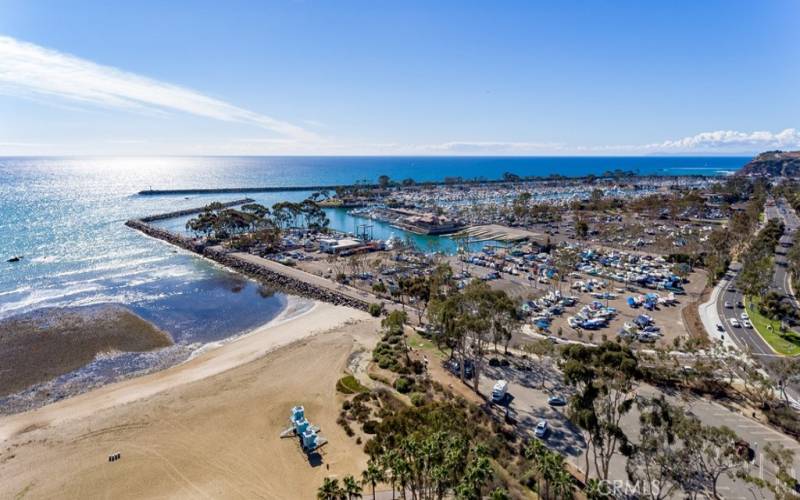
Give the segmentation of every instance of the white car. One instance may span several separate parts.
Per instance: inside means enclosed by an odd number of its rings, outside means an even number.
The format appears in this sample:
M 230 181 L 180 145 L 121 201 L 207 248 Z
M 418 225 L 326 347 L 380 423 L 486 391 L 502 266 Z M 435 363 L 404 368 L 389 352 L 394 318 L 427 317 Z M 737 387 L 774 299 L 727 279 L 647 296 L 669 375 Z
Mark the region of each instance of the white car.
M 738 328 L 740 325 L 739 321 L 735 318 L 730 318 L 729 321 L 732 327 Z
M 742 320 L 748 320 L 749 318 L 749 316 L 747 312 L 745 311 L 746 312 L 742 312 L 740 316 Z
M 732 306 L 730 302 L 726 301 L 724 303 L 724 308 L 732 308 Z
M 752 323 L 748 320 L 743 320 L 742 325 L 746 328 L 752 329 L 753 327 Z
M 534 433 L 536 437 L 541 438 L 545 438 L 549 431 L 548 423 L 544 420 L 542 420 L 536 425 Z

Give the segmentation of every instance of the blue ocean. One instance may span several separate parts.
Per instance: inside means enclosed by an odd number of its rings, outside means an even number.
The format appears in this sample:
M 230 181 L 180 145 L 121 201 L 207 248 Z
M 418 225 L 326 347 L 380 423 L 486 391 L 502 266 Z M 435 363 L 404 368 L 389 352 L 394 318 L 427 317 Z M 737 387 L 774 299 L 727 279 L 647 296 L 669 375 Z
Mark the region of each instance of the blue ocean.
M 643 174 L 676 175 L 719 175 L 738 169 L 750 159 L 741 157 L 505 157 L 217 157 L 27 158 L 0 158 L 0 319 L 44 307 L 63 307 L 110 303 L 122 303 L 170 333 L 179 344 L 215 341 L 252 328 L 271 319 L 285 307 L 286 297 L 187 253 L 125 227 L 124 220 L 134 217 L 201 206 L 212 201 L 226 201 L 243 197 L 238 194 L 178 196 L 138 196 L 136 192 L 146 189 L 245 187 L 341 184 L 364 180 L 373 182 L 384 173 L 394 179 L 438 180 L 448 176 L 495 179 L 507 171 L 524 176 L 601 174 L 614 169 L 631 170 Z M 300 201 L 309 194 L 296 191 L 249 195 L 268 206 L 280 200 Z M 354 230 L 354 219 L 341 212 L 331 212 L 332 227 L 347 231 Z M 377 225 L 375 237 L 385 237 L 397 229 Z M 23 255 L 21 262 L 5 263 L 7 257 Z M 183 222 L 172 222 L 179 230 Z

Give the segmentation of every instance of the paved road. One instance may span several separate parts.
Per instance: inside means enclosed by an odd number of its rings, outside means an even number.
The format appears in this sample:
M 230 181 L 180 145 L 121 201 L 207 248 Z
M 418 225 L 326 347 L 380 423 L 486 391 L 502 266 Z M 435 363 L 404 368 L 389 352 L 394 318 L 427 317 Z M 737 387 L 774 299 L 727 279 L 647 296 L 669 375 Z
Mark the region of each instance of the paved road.
M 740 348 L 750 351 L 755 358 L 773 358 L 778 356 L 754 329 L 741 327 L 744 297 L 736 286 L 736 279 L 741 268 L 740 263 L 733 263 L 729 271 L 723 279 L 723 287 L 716 304 L 716 309 L 722 326 L 726 334 L 731 336 Z M 777 218 L 783 221 L 786 227 L 786 234 L 781 240 L 782 244 L 789 244 L 793 242 L 795 233 L 800 226 L 800 219 L 785 200 L 781 199 L 769 204 L 765 207 L 765 216 L 766 220 Z M 791 296 L 788 273 L 782 264 L 785 260 L 785 247 L 779 245 L 776 249 L 775 266 L 772 287 L 786 294 Z M 731 320 L 736 319 L 739 323 L 740 327 L 734 327 Z
M 800 226 L 800 219 L 793 208 L 787 203 L 785 199 L 778 199 L 774 206 L 767 207 L 767 217 L 778 218 L 783 221 L 786 229 L 784 235 L 780 240 L 779 244 L 776 248 L 775 267 L 772 286 L 783 293 L 790 298 L 796 307 L 800 307 L 792 291 L 790 284 L 790 277 L 786 265 L 786 254 L 788 250 L 794 243 L 797 231 Z
M 761 336 L 751 327 L 746 329 L 742 323 L 742 315 L 745 311 L 744 306 L 744 297 L 736 285 L 736 280 L 741 269 L 741 265 L 734 262 L 723 280 L 722 291 L 719 296 L 716 305 L 717 312 L 724 330 L 727 335 L 731 336 L 740 348 L 751 353 L 755 358 L 773 358 L 778 356 Z M 733 325 L 734 318 L 738 323 L 738 327 Z
M 507 404 L 523 432 L 533 435 L 533 429 L 540 420 L 546 420 L 551 430 L 545 440 L 546 445 L 562 454 L 577 467 L 584 470 L 583 452 L 585 448 L 585 442 L 580 431 L 566 417 L 564 407 L 553 407 L 547 404 L 548 397 L 554 393 L 569 397 L 568 388 L 564 385 L 559 373 L 551 369 L 545 371 L 546 389 L 541 389 L 541 371 L 524 371 L 512 368 L 486 367 L 480 386 L 482 393 L 490 395 L 492 386 L 499 379 L 509 380 L 509 395 Z M 699 397 L 666 394 L 670 401 L 690 412 L 706 425 L 727 426 L 749 443 L 757 453 L 753 471 L 756 475 L 763 474 L 764 479 L 770 479 L 773 473 L 768 464 L 758 462 L 762 459 L 760 451 L 769 443 L 780 444 L 795 453 L 795 464 L 800 472 L 800 443 L 755 420 L 714 402 Z M 721 490 L 725 498 L 753 498 L 744 484 L 722 479 Z M 629 437 L 636 437 L 639 431 L 638 416 L 634 410 L 624 418 L 623 427 Z M 612 461 L 610 471 L 612 478 L 626 479 L 625 458 L 618 454 Z M 640 395 L 651 396 L 659 393 L 659 389 L 644 385 L 637 391 Z

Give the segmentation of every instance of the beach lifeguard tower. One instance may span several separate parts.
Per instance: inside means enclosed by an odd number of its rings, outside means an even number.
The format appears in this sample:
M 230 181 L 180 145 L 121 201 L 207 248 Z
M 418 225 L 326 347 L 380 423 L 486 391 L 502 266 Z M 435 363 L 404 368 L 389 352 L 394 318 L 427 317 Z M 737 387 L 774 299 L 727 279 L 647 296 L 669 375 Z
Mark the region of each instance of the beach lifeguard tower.
M 291 409 L 290 423 L 290 427 L 281 432 L 280 438 L 298 437 L 302 448 L 304 452 L 310 453 L 318 449 L 327 443 L 327 439 L 319 435 L 320 429 L 318 426 L 313 426 L 305 417 L 303 406 L 296 406 Z

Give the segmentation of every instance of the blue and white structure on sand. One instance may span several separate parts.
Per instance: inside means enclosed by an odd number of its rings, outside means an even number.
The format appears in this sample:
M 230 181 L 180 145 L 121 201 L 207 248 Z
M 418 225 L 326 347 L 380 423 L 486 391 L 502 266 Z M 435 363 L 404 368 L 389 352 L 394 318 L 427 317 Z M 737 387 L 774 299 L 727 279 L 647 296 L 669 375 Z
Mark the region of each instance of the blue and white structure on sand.
M 280 433 L 280 438 L 299 437 L 301 446 L 304 452 L 309 453 L 318 449 L 327 443 L 327 439 L 319 435 L 320 427 L 314 426 L 305 418 L 303 406 L 294 406 L 291 411 L 290 422 L 291 426 Z

